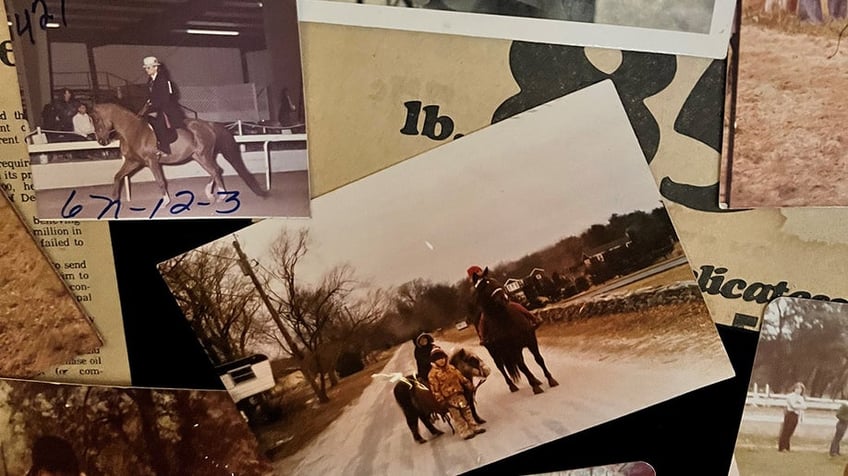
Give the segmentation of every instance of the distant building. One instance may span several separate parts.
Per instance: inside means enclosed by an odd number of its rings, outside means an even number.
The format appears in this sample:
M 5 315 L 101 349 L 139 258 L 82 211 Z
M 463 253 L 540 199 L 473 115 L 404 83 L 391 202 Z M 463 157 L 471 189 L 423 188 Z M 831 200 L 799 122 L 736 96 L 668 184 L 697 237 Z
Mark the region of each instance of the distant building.
M 633 243 L 629 235 L 626 232 L 624 237 L 615 240 L 593 248 L 583 251 L 582 256 L 583 262 L 587 268 L 591 267 L 598 264 L 605 263 L 612 257 L 630 249 Z

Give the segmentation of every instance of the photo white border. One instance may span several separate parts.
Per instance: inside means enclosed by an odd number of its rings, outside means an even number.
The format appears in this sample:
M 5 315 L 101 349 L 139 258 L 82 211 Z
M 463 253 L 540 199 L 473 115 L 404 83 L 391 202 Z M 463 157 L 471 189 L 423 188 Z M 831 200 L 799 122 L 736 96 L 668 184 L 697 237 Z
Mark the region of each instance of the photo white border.
M 299 21 L 469 36 L 518 40 L 531 42 L 617 49 L 725 59 L 727 52 L 736 0 L 716 0 L 709 33 L 707 34 L 593 23 L 462 12 L 454 12 L 402 7 L 348 3 L 329 0 L 297 0 Z

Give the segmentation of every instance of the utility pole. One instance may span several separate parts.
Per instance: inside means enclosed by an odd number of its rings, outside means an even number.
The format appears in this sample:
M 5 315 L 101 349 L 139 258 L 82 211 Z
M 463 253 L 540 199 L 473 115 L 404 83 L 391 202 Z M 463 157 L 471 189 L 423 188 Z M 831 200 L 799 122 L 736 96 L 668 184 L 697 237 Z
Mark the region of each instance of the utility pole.
M 237 240 L 233 240 L 233 245 L 238 256 L 239 260 L 239 265 L 243 273 L 250 278 L 273 321 L 274 321 L 283 337 L 289 347 L 291 354 L 297 363 L 301 372 L 321 402 L 326 404 L 326 395 L 320 391 L 315 381 L 315 377 L 309 369 L 305 360 L 305 356 L 289 333 L 284 323 L 274 308 L 267 294 L 258 279 L 247 257 L 242 250 Z

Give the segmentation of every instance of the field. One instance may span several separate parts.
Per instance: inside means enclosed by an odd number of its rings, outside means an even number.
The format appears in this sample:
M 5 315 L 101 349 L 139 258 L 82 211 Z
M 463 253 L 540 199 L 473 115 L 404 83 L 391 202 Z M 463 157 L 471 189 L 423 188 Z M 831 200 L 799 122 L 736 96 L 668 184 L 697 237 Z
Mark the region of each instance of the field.
M 736 129 L 729 197 L 731 207 L 790 206 L 816 205 L 829 206 L 848 204 L 848 181 L 844 180 L 848 172 L 848 137 L 844 125 L 848 119 L 848 110 L 843 103 L 843 92 L 848 90 L 848 38 L 844 38 L 837 52 L 837 41 L 846 21 L 834 21 L 816 25 L 801 22 L 793 16 L 763 13 L 759 7 L 763 2 L 745 2 L 740 38 L 739 69 Z

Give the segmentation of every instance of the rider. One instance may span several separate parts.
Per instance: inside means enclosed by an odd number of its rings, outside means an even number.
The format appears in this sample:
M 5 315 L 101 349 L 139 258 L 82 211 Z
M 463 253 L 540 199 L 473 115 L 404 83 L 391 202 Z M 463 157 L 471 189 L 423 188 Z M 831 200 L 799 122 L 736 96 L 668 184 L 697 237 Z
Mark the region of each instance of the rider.
M 531 312 L 519 303 L 514 301 L 510 300 L 508 294 L 504 293 L 506 300 L 506 305 L 513 308 L 525 317 L 534 329 L 541 325 L 542 319 Z M 476 265 L 467 268 L 468 278 L 475 290 L 478 282 L 488 273 L 488 268 L 484 269 Z M 486 323 L 485 314 L 479 307 L 475 312 L 479 312 L 479 317 L 475 327 L 477 331 L 480 340 L 480 344 L 485 346 L 489 343 L 485 336 L 485 327 Z
M 469 439 L 486 430 L 477 426 L 470 409 L 470 404 L 466 397 L 467 392 L 473 392 L 473 384 L 457 369 L 448 362 L 447 354 L 440 347 L 435 347 L 431 352 L 430 358 L 432 362 L 432 368 L 429 374 L 429 381 L 431 392 L 439 404 L 447 407 L 453 421 L 461 437 L 465 439 Z
M 143 67 L 148 76 L 149 98 L 145 107 L 149 122 L 153 127 L 157 140 L 157 146 L 160 152 L 166 155 L 171 153 L 170 144 L 176 140 L 177 136 L 176 128 L 184 127 L 183 122 L 185 118 L 181 107 L 177 101 L 176 90 L 164 65 L 154 55 L 143 58 Z
M 432 335 L 428 333 L 422 333 L 415 338 L 414 343 L 415 344 L 414 355 L 417 367 L 417 379 L 425 385 L 428 385 L 428 376 L 431 366 L 430 354 L 434 347 L 434 339 Z

